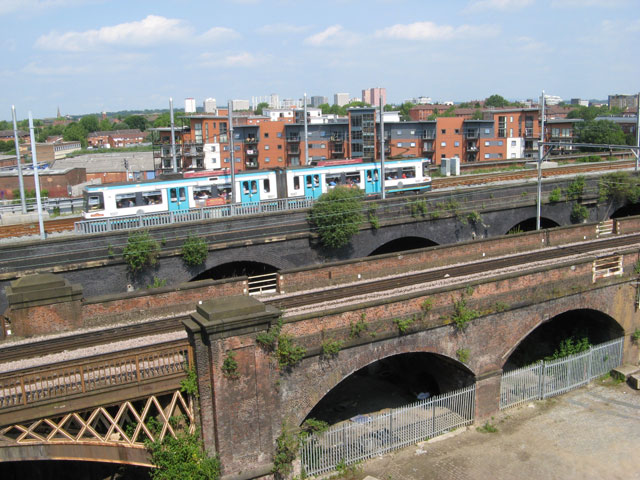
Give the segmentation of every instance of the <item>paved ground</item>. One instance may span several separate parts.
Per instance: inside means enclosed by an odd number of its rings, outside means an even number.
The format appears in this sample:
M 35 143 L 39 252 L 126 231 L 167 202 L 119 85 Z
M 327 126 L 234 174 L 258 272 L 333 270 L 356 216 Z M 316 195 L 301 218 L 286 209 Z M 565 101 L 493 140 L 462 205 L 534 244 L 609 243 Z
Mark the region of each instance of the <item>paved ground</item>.
M 562 396 L 502 412 L 491 421 L 499 430 L 495 433 L 480 433 L 474 427 L 447 439 L 422 443 L 364 463 L 353 479 L 363 479 L 367 474 L 382 480 L 432 480 L 595 479 L 640 479 L 640 393 L 624 385 L 592 385 Z

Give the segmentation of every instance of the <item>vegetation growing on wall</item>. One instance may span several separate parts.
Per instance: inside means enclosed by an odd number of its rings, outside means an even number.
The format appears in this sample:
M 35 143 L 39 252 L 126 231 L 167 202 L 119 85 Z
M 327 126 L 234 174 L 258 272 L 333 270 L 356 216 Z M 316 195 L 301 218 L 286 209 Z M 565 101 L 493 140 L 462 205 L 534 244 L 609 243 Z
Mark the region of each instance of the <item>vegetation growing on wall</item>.
M 136 274 L 149 266 L 153 266 L 157 263 L 157 259 L 160 251 L 160 247 L 157 241 L 152 238 L 147 230 L 132 232 L 129 236 L 126 245 L 123 250 L 123 258 L 132 274 Z
M 193 236 L 189 236 L 182 246 L 182 250 L 181 252 L 183 261 L 189 266 L 198 266 L 204 264 L 208 255 L 208 247 L 206 241 L 199 237 Z
M 363 206 L 363 194 L 359 189 L 344 187 L 336 187 L 321 196 L 316 202 L 311 210 L 310 221 L 319 234 L 321 242 L 325 247 L 336 249 L 347 245 L 358 231 L 364 219 L 362 212 Z

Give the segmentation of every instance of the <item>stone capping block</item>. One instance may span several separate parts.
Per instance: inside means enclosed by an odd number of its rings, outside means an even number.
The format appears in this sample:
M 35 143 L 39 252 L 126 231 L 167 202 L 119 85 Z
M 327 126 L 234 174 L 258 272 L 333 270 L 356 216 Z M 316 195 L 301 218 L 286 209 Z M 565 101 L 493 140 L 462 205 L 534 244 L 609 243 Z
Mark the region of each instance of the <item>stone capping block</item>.
M 70 284 L 68 280 L 51 273 L 41 273 L 22 277 L 12 282 L 5 290 L 7 299 L 12 310 L 52 304 L 81 300 L 83 292 L 80 284 Z
M 267 330 L 273 321 L 279 317 L 281 313 L 279 309 L 265 304 L 250 296 L 231 296 L 222 298 L 215 298 L 198 304 L 195 313 L 191 314 L 191 321 L 183 322 L 187 330 L 194 334 L 200 331 L 213 339 L 221 339 L 229 337 L 254 333 Z

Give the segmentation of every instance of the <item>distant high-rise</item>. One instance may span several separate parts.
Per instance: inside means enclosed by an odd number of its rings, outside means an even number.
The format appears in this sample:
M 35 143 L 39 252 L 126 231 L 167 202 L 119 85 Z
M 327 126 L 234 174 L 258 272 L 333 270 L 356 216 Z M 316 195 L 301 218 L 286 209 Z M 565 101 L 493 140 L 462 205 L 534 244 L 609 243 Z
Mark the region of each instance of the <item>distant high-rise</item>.
M 249 100 L 240 99 L 236 99 L 231 101 L 233 111 L 237 111 L 248 110 L 250 109 L 250 104 Z
M 319 107 L 319 105 L 328 103 L 328 98 L 325 96 L 311 96 L 310 99 L 312 108 L 313 107 Z
M 217 105 L 216 100 L 215 98 L 208 98 L 204 100 L 203 105 L 203 109 L 205 113 L 215 113 L 217 109 Z
M 270 95 L 269 105 L 270 107 L 275 109 L 280 108 L 280 104 L 279 95 L 274 93 Z
M 380 103 L 381 98 L 383 105 L 386 105 L 386 88 L 382 87 L 375 87 L 363 90 L 362 91 L 362 102 L 369 104 L 373 106 L 378 106 Z
M 195 99 L 193 98 L 185 98 L 185 113 L 195 113 L 196 111 L 196 106 Z
M 347 93 L 338 93 L 334 94 L 334 105 L 341 106 L 343 106 L 349 103 L 349 94 Z
M 628 108 L 634 109 L 638 107 L 637 99 L 637 95 L 619 94 L 614 95 L 608 95 L 608 104 L 609 108 L 615 107 L 620 108 L 624 110 Z

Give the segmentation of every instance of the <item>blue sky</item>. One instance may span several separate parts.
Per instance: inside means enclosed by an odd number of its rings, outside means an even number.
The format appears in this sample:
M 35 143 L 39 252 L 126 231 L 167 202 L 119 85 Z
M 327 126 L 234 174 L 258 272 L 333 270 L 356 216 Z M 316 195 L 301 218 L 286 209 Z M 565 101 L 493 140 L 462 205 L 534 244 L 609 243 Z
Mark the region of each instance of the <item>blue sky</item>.
M 541 90 L 560 97 L 603 98 L 612 93 L 636 93 L 640 88 L 640 65 L 637 47 L 640 43 L 640 0 L 453 0 L 445 1 L 409 0 L 171 0 L 0 0 L 2 64 L 0 68 L 0 119 L 10 119 L 10 106 L 15 103 L 19 118 L 25 118 L 30 109 L 36 118 L 54 116 L 58 105 L 64 114 L 166 107 L 171 96 L 177 106 L 184 106 L 184 97 L 194 97 L 199 106 L 206 97 L 215 97 L 220 105 L 231 99 L 278 93 L 281 98 L 300 98 L 305 93 L 333 98 L 335 92 L 348 92 L 355 98 L 365 87 L 386 86 L 389 103 L 424 95 L 440 101 L 485 98 L 495 92 L 511 99 L 537 98 Z

